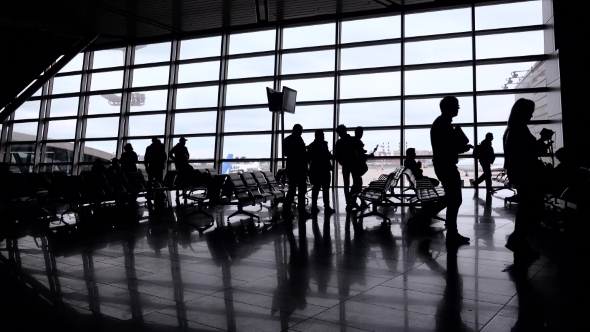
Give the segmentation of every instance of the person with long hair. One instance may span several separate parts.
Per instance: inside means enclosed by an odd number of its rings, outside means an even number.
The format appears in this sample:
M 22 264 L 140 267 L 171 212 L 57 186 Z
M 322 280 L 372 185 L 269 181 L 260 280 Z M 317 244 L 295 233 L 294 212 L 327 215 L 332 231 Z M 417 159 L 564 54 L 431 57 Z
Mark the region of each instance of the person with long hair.
M 541 139 L 537 140 L 531 133 L 527 125 L 532 118 L 535 108 L 535 103 L 531 100 L 520 98 L 512 107 L 507 126 L 503 138 L 505 161 L 504 167 L 507 171 L 507 175 L 510 182 L 516 189 L 518 194 L 518 208 L 516 216 L 514 232 L 508 238 L 506 247 L 517 255 L 523 255 L 534 259 L 538 258 L 538 253 L 534 251 L 526 241 L 527 234 L 535 218 L 537 211 L 541 211 L 543 207 L 543 202 L 539 185 L 541 180 L 540 175 L 543 167 L 542 163 L 538 158 L 546 152 L 547 146 Z

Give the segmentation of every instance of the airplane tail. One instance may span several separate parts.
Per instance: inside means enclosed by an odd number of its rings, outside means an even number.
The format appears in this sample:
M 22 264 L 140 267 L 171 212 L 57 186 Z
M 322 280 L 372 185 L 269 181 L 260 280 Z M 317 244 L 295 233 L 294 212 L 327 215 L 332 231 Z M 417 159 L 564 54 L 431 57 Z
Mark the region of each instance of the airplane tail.
M 230 174 L 231 169 L 233 162 L 229 161 L 230 162 L 223 162 L 222 166 L 222 170 L 221 174 Z M 226 159 L 230 160 L 233 159 L 233 154 L 228 154 L 226 158 Z

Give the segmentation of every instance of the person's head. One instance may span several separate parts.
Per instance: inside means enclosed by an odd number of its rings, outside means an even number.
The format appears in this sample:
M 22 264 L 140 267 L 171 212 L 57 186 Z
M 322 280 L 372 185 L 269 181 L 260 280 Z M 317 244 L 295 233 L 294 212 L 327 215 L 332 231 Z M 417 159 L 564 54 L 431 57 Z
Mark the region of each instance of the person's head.
M 441 112 L 444 116 L 453 117 L 457 116 L 460 108 L 458 99 L 456 97 L 450 96 L 446 96 L 441 100 L 440 105 Z
M 124 145 L 124 150 L 127 152 L 133 151 L 133 148 L 131 143 L 128 143 Z
M 319 129 L 314 132 L 315 137 L 315 140 L 318 141 L 324 141 L 325 139 L 324 131 L 320 129 Z
M 364 131 L 362 126 L 359 126 L 355 128 L 355 137 L 359 139 L 361 139 L 363 136 Z
M 415 158 L 416 156 L 415 148 L 408 148 L 406 151 L 406 157 L 411 158 Z
M 344 125 L 342 124 L 338 126 L 336 130 L 337 134 L 341 137 L 345 136 L 345 135 L 347 132 L 347 127 Z
M 526 126 L 526 125 L 531 119 L 535 109 L 535 104 L 532 100 L 521 98 L 516 101 L 511 110 L 508 121 L 508 127 L 522 126 Z
M 571 160 L 571 158 L 570 151 L 564 147 L 562 147 L 555 152 L 555 156 L 559 161 L 561 163 L 567 162 Z
M 118 165 L 119 163 L 119 159 L 117 158 L 112 158 L 111 161 L 112 165 Z
M 159 141 L 159 139 L 155 137 L 154 137 L 151 139 L 152 143 L 157 144 Z
M 492 133 L 488 132 L 485 137 L 485 139 L 489 141 L 493 141 L 494 137 Z
M 301 136 L 303 129 L 303 127 L 299 124 L 295 124 L 293 127 L 293 135 L 297 136 Z
M 180 137 L 179 142 L 180 145 L 185 146 L 186 144 L 187 139 L 184 137 Z

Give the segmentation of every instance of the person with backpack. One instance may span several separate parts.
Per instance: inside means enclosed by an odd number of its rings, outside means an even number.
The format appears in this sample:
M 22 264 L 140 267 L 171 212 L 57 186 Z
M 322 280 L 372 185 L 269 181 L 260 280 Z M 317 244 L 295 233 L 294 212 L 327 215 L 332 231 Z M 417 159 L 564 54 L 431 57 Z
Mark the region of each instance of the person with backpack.
M 153 182 L 162 183 L 163 181 L 163 173 L 167 159 L 167 155 L 165 151 L 164 146 L 158 138 L 152 138 L 152 144 L 147 147 L 145 153 L 144 160 L 148 177 L 148 183 L 152 186 L 156 184 Z
M 492 142 L 494 138 L 492 133 L 487 133 L 484 140 L 479 145 L 475 147 L 474 152 L 474 157 L 478 159 L 484 173 L 476 179 L 471 179 L 470 182 L 473 187 L 485 181 L 486 185 L 486 192 L 489 193 L 493 192 L 492 185 L 492 179 L 491 166 L 495 160 L 495 155 L 494 150 L 492 146 Z

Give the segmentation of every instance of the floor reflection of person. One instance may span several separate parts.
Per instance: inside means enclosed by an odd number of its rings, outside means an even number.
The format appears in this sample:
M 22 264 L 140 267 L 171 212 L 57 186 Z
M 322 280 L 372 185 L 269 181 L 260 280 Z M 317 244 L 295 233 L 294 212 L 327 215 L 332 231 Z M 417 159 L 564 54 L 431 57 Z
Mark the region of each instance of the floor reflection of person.
M 447 236 L 446 242 L 456 244 L 469 244 L 470 238 L 458 234 L 457 223 L 457 218 L 459 209 L 462 203 L 461 178 L 457 166 L 459 154 L 469 151 L 473 146 L 463 140 L 457 128 L 453 128 L 452 122 L 453 118 L 457 116 L 460 108 L 457 97 L 447 96 L 440 103 L 441 114 L 434 122 L 431 128 L 430 135 L 433 152 L 433 164 L 437 178 L 441 182 L 445 192 L 445 199 L 447 208 L 446 217 Z
M 539 212 L 543 210 L 543 203 L 542 192 L 539 186 L 542 182 L 541 175 L 543 167 L 538 158 L 546 152 L 546 146 L 541 139 L 536 140 L 528 128 L 528 123 L 531 119 L 535 109 L 534 101 L 520 98 L 513 106 L 508 121 L 508 125 L 503 138 L 505 158 L 505 167 L 509 181 L 516 188 L 518 195 L 518 208 L 516 216 L 514 232 L 508 238 L 506 248 L 517 254 L 521 254 L 536 260 L 539 256 L 526 241 L 526 236 Z
M 512 327 L 511 332 L 526 332 L 530 331 L 541 332 L 548 330 L 546 323 L 546 311 L 543 297 L 541 293 L 532 287 L 528 274 L 529 265 L 512 265 L 508 270 L 509 277 L 514 282 L 518 297 L 518 314 L 516 324 Z
M 313 261 L 317 261 L 317 263 L 324 265 L 332 266 L 332 262 L 334 257 L 332 249 L 332 241 L 330 228 L 331 214 L 324 219 L 323 226 L 323 235 L 320 230 L 317 218 L 312 221 L 312 230 L 314 237 L 314 245 L 310 256 Z M 327 286 L 329 283 L 332 270 L 329 268 L 323 268 L 319 269 L 315 268 L 311 269 L 312 277 L 318 285 L 318 292 L 324 294 L 327 292 Z
M 323 130 L 316 130 L 315 135 L 315 139 L 308 147 L 308 155 L 310 162 L 309 176 L 311 184 L 313 185 L 312 192 L 312 206 L 311 210 L 312 214 L 317 214 L 319 211 L 317 204 L 320 188 L 322 191 L 324 207 L 324 211 L 327 215 L 335 211 L 330 205 L 330 195 L 331 171 L 333 167 L 332 162 L 333 157 L 328 148 L 328 144 L 325 140 L 325 136 Z

